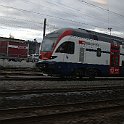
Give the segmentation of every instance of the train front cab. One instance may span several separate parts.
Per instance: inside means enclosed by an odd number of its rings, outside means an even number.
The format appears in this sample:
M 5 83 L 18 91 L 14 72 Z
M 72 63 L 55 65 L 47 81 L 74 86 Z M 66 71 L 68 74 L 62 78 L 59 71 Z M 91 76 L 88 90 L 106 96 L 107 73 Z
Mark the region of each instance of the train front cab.
M 62 63 L 68 60 L 69 62 L 73 56 L 72 56 L 74 51 L 73 50 L 74 48 L 73 47 L 75 46 L 73 42 L 69 41 L 68 38 L 72 34 L 72 30 L 68 29 L 67 30 L 63 29 L 61 30 L 59 30 L 49 34 L 44 37 L 42 44 L 42 46 L 40 54 L 40 59 L 41 61 L 37 63 L 36 64 L 37 67 L 41 69 L 44 73 L 53 73 L 51 74 L 57 73 L 61 73 L 61 70 L 63 74 L 64 73 L 64 69 L 61 69 L 65 67 L 66 66 Z M 66 42 L 62 42 L 62 39 L 66 39 Z M 65 71 L 66 73 L 68 72 L 66 71 Z

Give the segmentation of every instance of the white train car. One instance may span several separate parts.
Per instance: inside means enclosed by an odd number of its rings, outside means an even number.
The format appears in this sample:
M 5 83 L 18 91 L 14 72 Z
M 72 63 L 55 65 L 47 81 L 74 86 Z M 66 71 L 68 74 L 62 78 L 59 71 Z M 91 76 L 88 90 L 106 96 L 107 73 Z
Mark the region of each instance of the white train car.
M 45 73 L 53 75 L 66 76 L 70 76 L 81 77 L 86 76 L 90 77 L 103 76 L 124 76 L 124 47 L 123 42 L 124 42 L 123 38 L 118 37 L 87 30 L 83 29 L 61 29 L 46 35 L 46 36 L 43 40 L 40 58 L 41 60 L 35 65 L 38 67 Z

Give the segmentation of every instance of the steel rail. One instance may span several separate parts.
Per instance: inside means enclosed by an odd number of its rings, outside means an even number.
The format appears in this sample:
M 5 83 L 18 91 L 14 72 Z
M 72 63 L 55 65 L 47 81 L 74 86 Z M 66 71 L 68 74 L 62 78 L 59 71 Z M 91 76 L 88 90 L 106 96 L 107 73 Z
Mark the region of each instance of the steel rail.
M 85 103 L 78 103 L 72 104 L 60 105 L 48 106 L 44 106 L 40 107 L 40 106 L 22 108 L 18 108 L 2 109 L 0 111 L 0 120 L 1 124 L 4 122 L 8 122 L 8 123 L 12 121 L 23 121 L 23 119 L 25 120 L 36 119 L 40 117 L 40 118 L 55 117 L 64 116 L 68 116 L 69 114 L 73 115 L 78 114 L 89 114 L 102 113 L 100 112 L 104 113 L 108 111 L 120 111 L 118 110 L 124 111 L 124 100 L 116 100 L 118 101 L 112 100 L 109 100 L 105 101 L 101 101 Z
M 89 79 L 88 77 L 78 78 L 66 78 L 54 77 L 41 74 L 29 74 L 31 73 L 27 74 L 23 74 L 25 73 L 18 75 L 18 73 L 14 75 L 10 74 L 2 75 L 0 75 L 0 80 L 3 81 L 9 81 L 7 80 L 11 81 L 9 80 L 14 81 L 32 81 L 30 80 L 34 81 L 38 80 L 36 81 L 42 81 L 40 80 L 45 81 L 108 81 L 106 80 L 111 81 L 123 81 L 124 79 L 124 77 L 97 77 L 93 79 Z
M 79 92 L 83 91 L 81 92 L 86 91 L 97 91 L 101 90 L 99 91 L 106 90 L 124 90 L 124 84 L 123 86 L 121 85 L 112 85 L 114 86 L 110 85 L 112 86 L 108 85 L 104 86 L 100 86 L 96 85 L 98 86 L 93 85 L 89 86 L 75 87 L 72 88 L 71 84 L 70 87 L 64 88 L 52 88 L 42 89 L 44 88 L 40 89 L 36 89 L 22 90 L 4 90 L 0 91 L 0 95 L 2 96 L 3 95 L 7 95 L 7 94 L 11 95 L 24 94 L 32 94 L 36 93 L 34 94 L 45 93 L 64 93 L 68 92 L 66 93 L 71 92 Z

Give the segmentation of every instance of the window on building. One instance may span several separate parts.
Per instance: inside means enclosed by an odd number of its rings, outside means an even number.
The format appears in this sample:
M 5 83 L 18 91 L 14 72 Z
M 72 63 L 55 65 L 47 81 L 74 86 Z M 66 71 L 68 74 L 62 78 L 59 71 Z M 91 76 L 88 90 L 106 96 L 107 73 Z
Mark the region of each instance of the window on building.
M 75 45 L 74 42 L 68 41 L 67 41 L 63 43 L 57 48 L 56 53 L 61 53 L 74 54 L 74 49 Z
M 97 57 L 101 57 L 101 48 L 97 48 Z

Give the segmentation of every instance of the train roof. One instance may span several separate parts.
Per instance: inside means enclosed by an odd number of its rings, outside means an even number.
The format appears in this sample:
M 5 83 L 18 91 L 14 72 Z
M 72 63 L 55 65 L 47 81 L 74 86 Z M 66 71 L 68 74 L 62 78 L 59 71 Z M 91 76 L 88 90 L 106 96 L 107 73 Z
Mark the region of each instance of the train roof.
M 75 29 L 76 32 L 89 35 L 90 40 L 91 39 L 103 41 L 110 42 L 114 42 L 115 41 L 120 43 L 124 42 L 124 38 L 119 37 L 111 35 L 106 34 L 93 31 L 79 28 L 80 29 Z
M 67 30 L 72 30 L 72 35 L 75 36 L 83 38 L 91 39 L 96 40 L 102 41 L 106 42 L 115 43 L 115 42 L 120 44 L 124 43 L 124 38 L 119 37 L 111 35 L 106 34 L 93 31 L 79 28 L 78 29 L 68 28 L 64 28 L 57 30 L 47 35 L 48 36 L 50 36 L 51 38 L 52 34 L 53 34 L 57 36 L 61 35 L 61 34 Z

